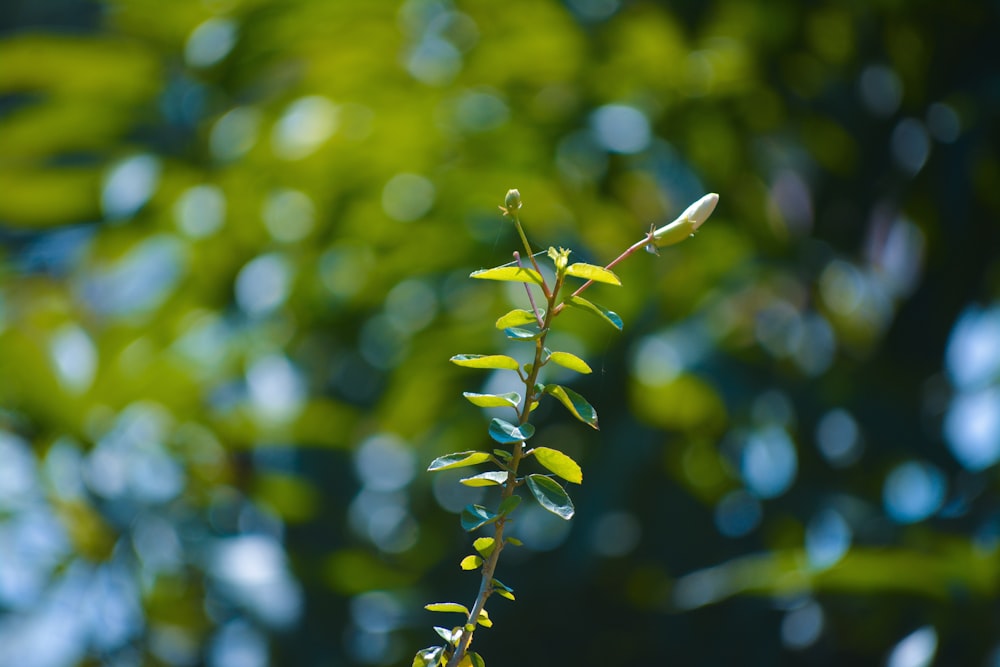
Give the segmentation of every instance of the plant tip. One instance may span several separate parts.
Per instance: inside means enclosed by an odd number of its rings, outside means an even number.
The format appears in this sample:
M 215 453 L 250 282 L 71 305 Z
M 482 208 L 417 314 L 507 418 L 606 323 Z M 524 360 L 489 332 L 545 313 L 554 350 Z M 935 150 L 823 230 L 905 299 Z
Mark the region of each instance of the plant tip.
M 709 193 L 690 205 L 681 215 L 669 224 L 655 230 L 649 235 L 650 241 L 646 249 L 654 253 L 656 248 L 660 248 L 678 243 L 694 235 L 697 230 L 708 218 L 716 208 L 719 198 L 718 193 Z
M 521 200 L 519 191 L 516 189 L 509 189 L 505 198 L 505 206 L 508 210 L 513 209 L 515 210 L 521 208 Z

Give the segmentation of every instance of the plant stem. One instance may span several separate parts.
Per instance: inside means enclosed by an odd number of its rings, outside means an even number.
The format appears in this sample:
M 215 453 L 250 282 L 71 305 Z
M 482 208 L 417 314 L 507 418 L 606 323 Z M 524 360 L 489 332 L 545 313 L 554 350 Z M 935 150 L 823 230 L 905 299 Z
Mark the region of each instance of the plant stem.
M 506 518 L 502 517 L 495 522 L 494 535 L 494 549 L 482 565 L 482 576 L 479 591 L 466 623 L 467 628 L 471 626 L 473 630 L 463 629 L 461 637 L 452 656 L 447 663 L 447 667 L 457 667 L 467 652 L 472 639 L 479 616 L 488 598 L 494 592 L 493 581 L 500 553 L 504 546 L 504 530 Z M 532 404 L 536 401 L 535 388 L 540 369 L 544 364 L 545 341 L 552 320 L 557 313 L 554 307 L 556 299 L 562 285 L 562 276 L 557 274 L 556 281 L 552 291 L 545 289 L 547 304 L 544 320 L 541 324 L 542 333 L 536 341 L 534 359 L 528 376 L 522 379 L 525 385 L 525 397 L 518 415 L 518 424 L 523 425 L 529 421 Z M 501 502 L 512 496 L 517 482 L 518 467 L 524 455 L 524 441 L 519 441 L 514 446 L 511 459 L 507 466 L 509 472 L 501 493 Z M 529 254 L 530 248 L 522 231 L 522 239 Z
M 610 269 L 640 249 L 646 247 L 651 241 L 652 232 L 647 237 L 635 243 L 606 265 L 604 268 Z M 593 284 L 594 280 L 589 280 L 573 292 L 571 296 L 575 297 L 579 295 Z M 562 303 L 555 307 L 556 314 L 563 309 L 565 303 Z
M 536 261 L 529 242 L 524 232 L 516 211 L 510 213 L 523 245 L 528 256 L 536 272 L 541 276 L 541 271 Z M 543 277 L 541 287 L 546 298 L 551 300 L 551 295 Z

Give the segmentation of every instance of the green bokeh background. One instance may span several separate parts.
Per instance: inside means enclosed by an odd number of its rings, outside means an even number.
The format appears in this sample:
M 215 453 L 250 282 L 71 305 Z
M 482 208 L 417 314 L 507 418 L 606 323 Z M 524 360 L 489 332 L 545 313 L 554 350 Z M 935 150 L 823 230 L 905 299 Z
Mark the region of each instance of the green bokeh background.
M 596 373 L 566 380 L 598 409 L 602 429 L 594 433 L 550 405 L 538 409 L 536 439 L 570 453 L 585 469 L 571 524 L 524 509 L 524 550 L 505 552 L 498 573 L 519 599 L 490 601 L 494 629 L 477 632 L 475 646 L 490 665 L 998 665 L 1000 390 L 1000 84 L 996 2 L 669 2 L 601 0 L 370 0 L 10 0 L 0 8 L 0 665 L 409 665 L 414 651 L 436 640 L 426 602 L 449 599 L 471 605 L 478 581 L 457 567 L 471 540 L 457 525 L 455 478 L 421 472 L 436 455 L 489 446 L 483 414 L 460 397 L 502 380 L 447 363 L 454 353 L 527 353 L 494 330 L 495 317 L 523 304 L 523 291 L 467 279 L 470 271 L 507 262 L 518 238 L 497 209 L 509 187 L 521 190 L 525 229 L 538 247 L 569 246 L 578 260 L 603 264 L 706 192 L 720 192 L 719 208 L 694 240 L 619 265 L 623 288 L 597 286 L 588 294 L 624 318 L 621 334 L 586 314 L 568 313 L 552 342 L 587 359 Z

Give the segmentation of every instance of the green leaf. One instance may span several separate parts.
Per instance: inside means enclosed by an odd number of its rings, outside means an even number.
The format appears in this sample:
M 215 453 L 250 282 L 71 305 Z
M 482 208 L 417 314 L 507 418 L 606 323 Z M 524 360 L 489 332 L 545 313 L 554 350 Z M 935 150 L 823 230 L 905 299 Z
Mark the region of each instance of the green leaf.
M 522 309 L 516 309 L 510 311 L 501 317 L 496 322 L 496 328 L 501 330 L 510 327 L 533 323 L 537 323 L 538 319 L 533 312 Z
M 556 351 L 550 353 L 549 360 L 559 365 L 583 374 L 588 374 L 592 373 L 591 367 L 584 361 L 575 355 L 565 352 Z
M 469 555 L 462 559 L 459 566 L 464 570 L 472 570 L 476 569 L 482 565 L 483 559 L 477 555 Z
M 412 667 L 437 667 L 439 661 L 444 650 L 444 647 L 438 646 L 425 648 L 417 652 L 412 663 Z
M 495 539 L 491 537 L 481 537 L 476 539 L 473 543 L 475 550 L 484 558 L 488 558 L 495 548 Z
M 523 542 L 520 540 L 514 537 L 507 537 L 505 541 L 513 545 L 518 547 L 523 546 Z
M 511 495 L 500 503 L 497 513 L 501 516 L 506 516 L 516 508 L 521 503 L 521 497 L 517 495 Z
M 567 267 L 566 274 L 587 280 L 620 286 L 622 281 L 611 271 L 602 267 L 585 263 L 575 263 Z
M 436 458 L 432 461 L 427 470 L 432 472 L 475 465 L 490 460 L 490 453 L 471 450 L 467 451 L 454 453 Z
M 485 667 L 485 662 L 481 656 L 477 653 L 471 651 L 466 654 L 465 658 L 469 658 L 469 667 Z
M 503 281 L 526 282 L 532 282 L 539 285 L 544 284 L 541 276 L 536 270 L 515 266 L 502 266 L 476 271 L 470 274 L 470 278 Z
M 559 385 L 545 385 L 544 392 L 553 396 L 563 404 L 576 418 L 592 427 L 596 430 L 599 430 L 598 423 L 598 417 L 596 411 L 582 396 L 575 392 Z
M 511 453 L 505 450 L 501 449 L 494 449 L 493 452 L 494 456 L 505 462 L 510 461 L 512 457 Z
M 501 444 L 511 444 L 527 440 L 534 434 L 534 426 L 529 423 L 517 426 L 498 418 L 494 418 L 491 422 L 488 430 L 490 435 L 493 440 Z
M 468 392 L 463 392 L 464 397 L 476 406 L 484 408 L 501 407 L 512 407 L 517 408 L 521 400 L 521 396 L 514 392 L 502 394 L 483 394 Z
M 546 331 L 540 328 L 536 325 L 529 326 L 504 328 L 504 333 L 508 338 L 521 341 L 534 340 L 540 337 Z
M 572 501 L 562 486 L 547 476 L 539 474 L 532 474 L 527 477 L 527 484 L 529 489 L 539 503 L 543 508 L 565 520 L 569 520 L 573 515 L 575 510 Z
M 495 591 L 500 596 L 513 601 L 515 597 L 512 589 L 504 584 L 499 579 L 492 579 L 492 584 Z
M 595 314 L 611 324 L 620 331 L 623 329 L 623 323 L 620 317 L 615 313 L 584 298 L 577 296 L 569 296 L 564 304 Z
M 489 628 L 493 626 L 493 624 L 490 618 L 488 613 L 485 609 L 481 609 L 478 616 L 477 621 L 479 625 Z
M 438 626 L 434 626 L 435 632 L 443 639 L 450 644 L 455 640 L 456 634 L 453 630 L 446 628 Z
M 545 447 L 537 447 L 532 450 L 535 457 L 541 465 L 557 475 L 570 482 L 578 484 L 582 484 L 582 471 L 580 467 L 572 458 L 560 451 Z
M 487 369 L 498 369 L 517 370 L 520 364 L 514 359 L 506 355 L 489 355 L 467 354 L 459 354 L 450 358 L 451 362 L 459 366 L 470 368 Z
M 444 602 L 440 603 L 431 603 L 424 606 L 426 610 L 434 612 L 449 612 L 462 613 L 468 616 L 470 612 L 465 606 L 458 603 L 450 602 Z
M 481 505 L 472 504 L 465 507 L 461 514 L 460 521 L 463 529 L 469 532 L 473 531 L 486 524 L 496 521 L 501 516 L 491 512 Z
M 507 481 L 508 473 L 504 471 L 492 471 L 482 473 L 477 475 L 459 480 L 461 484 L 472 487 L 480 487 L 498 485 L 502 485 Z

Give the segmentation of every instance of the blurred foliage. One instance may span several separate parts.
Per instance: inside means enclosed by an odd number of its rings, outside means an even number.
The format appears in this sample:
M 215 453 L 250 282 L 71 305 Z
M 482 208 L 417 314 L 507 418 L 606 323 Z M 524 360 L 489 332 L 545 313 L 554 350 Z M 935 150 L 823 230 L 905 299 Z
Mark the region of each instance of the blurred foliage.
M 461 397 L 469 378 L 446 360 L 465 351 L 511 353 L 496 337 L 493 320 L 521 302 L 521 291 L 468 280 L 469 272 L 506 261 L 517 240 L 496 209 L 508 187 L 521 189 L 524 221 L 536 244 L 575 247 L 582 261 L 603 263 L 706 192 L 721 193 L 720 207 L 694 241 L 622 264 L 614 308 L 628 325 L 620 335 L 572 313 L 559 347 L 585 358 L 596 372 L 576 385 L 601 412 L 601 433 L 577 433 L 557 410 L 539 409 L 537 442 L 552 442 L 582 464 L 587 479 L 570 526 L 527 512 L 516 527 L 527 546 L 501 575 L 518 592 L 517 614 L 499 607 L 478 648 L 500 664 L 928 664 L 998 665 L 997 557 L 1000 546 L 1000 189 L 997 3 L 869 3 L 409 0 L 405 2 L 329 0 L 11 0 L 0 15 L 0 665 L 401 665 L 430 640 L 425 600 L 463 598 L 475 584 L 456 566 L 466 547 L 456 514 L 475 491 L 420 472 L 436 455 L 485 446 L 482 415 Z

